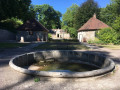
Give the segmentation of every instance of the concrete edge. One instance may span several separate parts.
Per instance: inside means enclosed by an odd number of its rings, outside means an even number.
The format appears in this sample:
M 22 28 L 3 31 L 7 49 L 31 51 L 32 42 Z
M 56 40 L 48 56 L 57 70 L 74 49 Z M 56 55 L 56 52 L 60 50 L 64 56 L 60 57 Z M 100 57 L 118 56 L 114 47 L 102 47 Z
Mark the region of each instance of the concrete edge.
M 55 77 L 68 77 L 66 78 L 71 77 L 77 78 L 77 77 L 81 78 L 86 77 L 91 77 L 101 75 L 111 71 L 115 68 L 115 63 L 111 60 L 113 59 L 108 58 L 109 62 L 110 60 L 110 65 L 107 67 L 100 69 L 91 71 L 83 72 L 59 72 L 45 71 L 36 71 L 30 70 L 17 66 L 13 63 L 14 59 L 20 56 L 24 55 L 26 54 L 21 54 L 23 55 L 18 55 L 10 60 L 9 64 L 11 68 L 16 69 L 14 70 L 18 71 L 22 73 L 34 75 L 44 76 Z M 31 53 L 26 53 L 29 54 L 34 54 L 34 52 L 29 52 Z

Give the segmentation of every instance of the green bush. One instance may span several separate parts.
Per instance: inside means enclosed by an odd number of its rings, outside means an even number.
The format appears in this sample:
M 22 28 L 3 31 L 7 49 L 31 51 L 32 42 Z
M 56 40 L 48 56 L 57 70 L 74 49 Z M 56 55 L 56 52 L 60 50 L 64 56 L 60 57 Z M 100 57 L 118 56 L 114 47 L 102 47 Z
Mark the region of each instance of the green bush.
M 17 28 L 24 23 L 20 20 L 16 18 L 12 17 L 12 18 L 4 20 L 1 20 L 0 23 L 0 28 L 5 29 L 6 29 L 12 32 L 16 32 L 16 28 Z
M 48 33 L 48 41 L 51 41 L 52 39 L 52 37 L 50 33 Z
M 118 44 L 119 43 L 118 36 L 118 35 L 114 29 L 108 28 L 103 29 L 99 30 L 98 34 L 97 32 L 97 38 L 98 36 L 99 40 L 103 41 L 103 42 L 108 44 L 109 43 Z
M 77 37 L 77 30 L 75 28 L 69 27 L 65 25 L 62 29 L 63 29 L 70 34 L 70 37 L 76 39 Z

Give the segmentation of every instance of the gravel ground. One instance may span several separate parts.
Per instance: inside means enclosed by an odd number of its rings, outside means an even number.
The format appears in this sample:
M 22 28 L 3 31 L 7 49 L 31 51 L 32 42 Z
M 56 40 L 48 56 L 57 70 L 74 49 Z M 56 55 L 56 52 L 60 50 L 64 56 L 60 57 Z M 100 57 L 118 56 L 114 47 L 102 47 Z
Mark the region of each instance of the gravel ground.
M 120 55 L 120 50 L 114 50 L 104 49 L 106 48 L 92 50 L 92 52 L 108 55 L 114 58 L 115 58 L 116 66 L 115 71 L 105 75 L 95 77 L 87 78 L 56 78 L 44 77 L 34 76 L 23 74 L 14 70 L 13 69 L 9 67 L 8 63 L 9 63 L 10 58 L 14 57 L 16 55 L 32 51 L 35 51 L 30 49 L 35 46 L 36 46 L 36 44 L 32 45 L 24 48 L 15 49 L 11 50 L 5 50 L 4 52 L 0 52 L 0 90 L 120 90 L 120 59 L 119 61 Z M 34 81 L 35 78 L 39 78 L 41 80 L 37 82 Z

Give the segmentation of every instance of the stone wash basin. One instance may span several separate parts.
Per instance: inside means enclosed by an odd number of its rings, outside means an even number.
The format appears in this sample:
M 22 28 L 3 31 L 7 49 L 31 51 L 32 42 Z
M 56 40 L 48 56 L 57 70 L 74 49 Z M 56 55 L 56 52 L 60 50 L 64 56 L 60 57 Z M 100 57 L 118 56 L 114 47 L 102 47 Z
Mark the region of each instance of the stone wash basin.
M 14 69 L 20 72 L 27 74 L 38 75 L 42 76 L 59 77 L 90 77 L 100 75 L 107 73 L 111 71 L 115 68 L 115 65 L 113 61 L 109 58 L 107 58 L 101 55 L 95 54 L 89 52 L 73 51 L 69 50 L 71 51 L 65 50 L 53 50 L 49 51 L 44 51 L 34 52 L 28 53 L 21 55 L 15 57 L 10 60 L 9 65 Z M 38 61 L 43 60 L 48 60 L 50 59 L 54 59 L 62 62 L 66 61 L 71 62 L 75 62 L 87 64 L 96 66 L 97 67 L 101 69 L 99 69 L 90 71 L 80 72 L 60 72 L 44 71 L 39 71 L 29 70 L 24 67 L 29 66 Z

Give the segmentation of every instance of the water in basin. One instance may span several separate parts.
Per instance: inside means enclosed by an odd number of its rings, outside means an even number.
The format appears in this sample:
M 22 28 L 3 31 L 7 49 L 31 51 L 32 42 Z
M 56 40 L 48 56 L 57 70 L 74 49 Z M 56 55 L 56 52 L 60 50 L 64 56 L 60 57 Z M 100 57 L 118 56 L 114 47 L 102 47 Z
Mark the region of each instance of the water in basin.
M 32 65 L 39 67 L 37 70 L 40 71 L 46 71 L 61 72 L 72 72 L 70 71 L 74 72 L 78 72 L 89 71 L 99 69 L 97 67 L 90 65 L 79 63 L 68 62 L 64 62 L 54 61 L 56 62 L 53 61 L 51 62 L 41 62 L 35 63 Z

